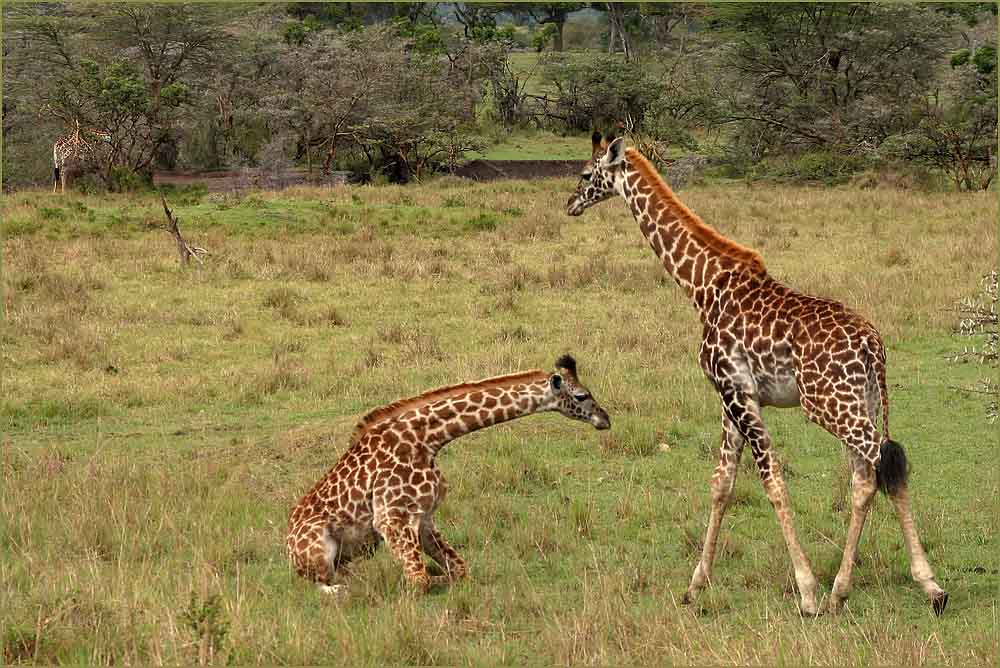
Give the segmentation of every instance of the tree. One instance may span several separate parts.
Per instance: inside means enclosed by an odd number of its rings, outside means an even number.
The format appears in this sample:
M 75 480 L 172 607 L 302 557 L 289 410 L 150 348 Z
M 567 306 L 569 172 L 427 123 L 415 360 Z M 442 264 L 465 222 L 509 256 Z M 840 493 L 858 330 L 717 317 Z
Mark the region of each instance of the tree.
M 641 120 L 652 103 L 661 96 L 663 89 L 660 81 L 615 55 L 597 55 L 579 58 L 564 54 L 551 54 L 543 62 L 541 76 L 547 91 L 546 99 L 551 107 L 545 113 L 551 118 L 558 119 L 574 130 L 587 130 L 607 127 L 623 121 L 630 115 Z
M 631 61 L 633 56 L 631 43 L 625 24 L 625 3 L 617 2 L 609 2 L 605 3 L 609 24 L 609 34 L 608 47 L 609 53 L 615 53 L 618 47 L 617 44 L 620 42 L 625 61 Z
M 718 5 L 713 8 L 709 24 L 719 37 L 729 40 L 721 61 L 728 73 L 728 122 L 737 124 L 738 134 L 763 137 L 769 145 L 782 148 L 824 147 L 849 152 L 878 144 L 906 123 L 905 110 L 932 87 L 937 64 L 952 33 L 952 19 L 928 6 L 899 4 L 761 3 L 746 5 Z
M 176 147 L 177 132 L 187 119 L 186 110 L 192 105 L 195 91 L 209 72 L 215 54 L 226 38 L 218 27 L 225 17 L 220 11 L 192 5 L 79 5 L 42 5 L 24 8 L 16 15 L 14 26 L 19 38 L 11 54 L 12 66 L 20 68 L 22 79 L 15 82 L 13 96 L 28 107 L 53 110 L 53 116 L 111 133 L 110 150 L 103 153 L 101 174 L 110 187 L 116 168 L 149 174 L 155 160 L 170 157 L 168 149 Z
M 885 143 L 883 150 L 889 156 L 927 164 L 945 171 L 959 190 L 986 190 L 996 176 L 997 101 L 996 47 L 992 44 L 985 44 L 973 51 L 965 49 L 954 54 L 951 59 L 952 70 L 938 94 L 921 100 L 916 104 L 914 115 L 917 120 L 912 128 L 891 137 Z
M 454 14 L 457 21 L 462 25 L 465 38 L 470 39 L 484 32 L 488 32 L 496 27 L 496 17 L 503 9 L 502 5 L 491 3 L 473 3 L 463 2 L 454 4 Z
M 455 163 L 462 151 L 476 147 L 465 127 L 473 120 L 466 100 L 477 93 L 483 73 L 477 65 L 477 51 L 472 47 L 446 55 L 420 50 L 417 38 L 404 35 L 408 26 L 396 23 L 371 26 L 353 31 L 328 31 L 300 47 L 293 47 L 279 59 L 280 76 L 275 79 L 272 93 L 267 100 L 267 108 L 277 127 L 291 134 L 303 149 L 309 164 L 313 147 L 326 151 L 325 168 L 329 168 L 338 146 L 347 146 L 361 152 L 372 171 L 384 172 L 391 181 L 405 182 L 440 164 Z
M 278 59 L 284 48 L 278 34 L 272 28 L 277 21 L 272 8 L 266 6 L 260 11 L 254 11 L 233 22 L 230 28 L 233 35 L 217 53 L 213 78 L 198 89 L 197 106 L 192 110 L 193 120 L 189 125 L 182 152 L 187 162 L 202 167 L 218 167 L 232 163 L 245 164 L 253 161 L 270 134 L 270 120 L 263 110 L 265 96 L 279 74 Z
M 563 51 L 563 36 L 565 24 L 569 14 L 584 7 L 586 3 L 566 2 L 557 2 L 553 3 L 513 3 L 508 6 L 508 11 L 515 15 L 527 16 L 540 24 L 549 23 L 555 25 L 555 34 L 553 42 L 553 49 L 557 52 Z
M 992 423 L 1000 419 L 1000 386 L 997 382 L 996 370 L 1000 362 L 1000 312 L 998 308 L 998 298 L 1000 294 L 1000 274 L 995 270 L 982 277 L 979 294 L 960 300 L 957 310 L 960 318 L 957 329 L 958 334 L 971 340 L 972 346 L 966 346 L 963 352 L 954 356 L 955 361 L 971 361 L 985 366 L 991 370 L 989 376 L 981 380 L 978 388 L 959 388 L 965 391 L 984 395 L 987 401 L 986 410 L 988 421 Z

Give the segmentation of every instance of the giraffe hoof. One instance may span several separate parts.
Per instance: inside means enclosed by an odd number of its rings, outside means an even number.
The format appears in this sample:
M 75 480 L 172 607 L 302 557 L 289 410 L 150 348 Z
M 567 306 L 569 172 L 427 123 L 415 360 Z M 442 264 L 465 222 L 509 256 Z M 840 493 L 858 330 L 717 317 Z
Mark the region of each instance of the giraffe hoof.
M 320 585 L 319 589 L 322 593 L 330 595 L 341 596 L 348 594 L 348 589 L 347 585 L 339 584 L 334 585 Z
M 846 602 L 848 597 L 846 595 L 840 597 L 832 595 L 827 602 L 825 612 L 833 614 L 837 614 L 843 611 Z
M 820 616 L 820 612 L 818 607 L 813 603 L 812 605 L 808 605 L 800 604 L 799 609 L 801 616 L 809 618 L 816 618 Z
M 692 603 L 693 599 L 689 592 L 685 592 L 681 600 L 681 604 L 684 605 L 688 605 Z
M 943 614 L 947 605 L 950 596 L 945 592 L 942 591 L 931 599 L 933 610 L 936 616 L 939 616 Z

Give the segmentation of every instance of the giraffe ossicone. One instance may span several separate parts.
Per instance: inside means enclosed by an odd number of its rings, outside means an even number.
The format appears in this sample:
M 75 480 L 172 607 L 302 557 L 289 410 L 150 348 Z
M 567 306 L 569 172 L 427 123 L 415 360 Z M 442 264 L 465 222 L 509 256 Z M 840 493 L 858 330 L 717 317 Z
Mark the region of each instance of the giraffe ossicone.
M 320 585 L 324 592 L 343 592 L 334 580 L 346 574 L 347 565 L 356 557 L 370 554 L 383 540 L 403 567 L 406 578 L 424 591 L 434 584 L 455 581 L 467 575 L 467 564 L 434 526 L 433 515 L 446 493 L 446 482 L 434 459 L 447 443 L 468 433 L 503 422 L 541 412 L 556 411 L 569 418 L 586 422 L 598 429 L 609 429 L 611 420 L 577 376 L 576 360 L 566 354 L 557 360 L 554 371 L 533 370 L 440 388 L 375 409 L 359 420 L 347 449 L 330 471 L 305 494 L 291 512 L 286 547 L 294 571 Z M 421 554 L 425 553 L 441 566 L 446 575 L 430 577 Z
M 568 215 L 581 215 L 587 208 L 617 195 L 623 198 L 652 249 L 698 311 L 703 327 L 699 358 L 701 368 L 721 399 L 723 431 L 717 467 L 711 481 L 713 503 L 701 556 L 683 600 L 692 601 L 710 580 L 720 525 L 731 499 L 743 446 L 748 442 L 766 493 L 776 513 L 794 569 L 803 614 L 818 614 L 815 578 L 795 532 L 788 495 L 761 411 L 762 406 L 788 407 L 801 406 L 808 418 L 826 429 L 845 444 L 852 466 L 852 509 L 843 556 L 830 598 L 830 608 L 837 611 L 849 595 L 859 537 L 877 487 L 887 493 L 893 502 L 910 558 L 912 576 L 928 597 L 936 614 L 943 613 L 948 597 L 935 580 L 913 523 L 907 490 L 907 463 L 903 448 L 889 437 L 885 348 L 874 325 L 838 302 L 799 293 L 771 278 L 760 256 L 711 228 L 681 202 L 646 158 L 619 138 L 607 143 L 595 132 L 591 156 L 566 207 Z

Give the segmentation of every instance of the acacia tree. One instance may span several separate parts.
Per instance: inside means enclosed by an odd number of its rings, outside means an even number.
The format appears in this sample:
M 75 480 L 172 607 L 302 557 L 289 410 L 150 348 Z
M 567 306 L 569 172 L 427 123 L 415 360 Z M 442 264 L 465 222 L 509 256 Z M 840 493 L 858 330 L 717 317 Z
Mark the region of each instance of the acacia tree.
M 485 67 L 478 51 L 472 47 L 445 55 L 439 52 L 438 43 L 424 35 L 405 36 L 406 26 L 383 24 L 352 31 L 330 31 L 317 35 L 302 46 L 291 48 L 279 58 L 280 73 L 267 100 L 268 113 L 299 145 L 308 164 L 312 162 L 312 149 L 324 151 L 326 169 L 331 165 L 338 147 L 348 147 L 361 153 L 372 171 L 384 172 L 390 180 L 404 182 L 420 176 L 423 171 L 434 164 L 453 164 L 464 150 L 477 146 L 466 128 L 473 120 L 469 99 L 477 94 Z
M 955 54 L 951 60 L 952 70 L 938 94 L 919 100 L 916 105 L 914 127 L 889 138 L 883 147 L 885 153 L 889 156 L 927 164 L 939 168 L 948 174 L 958 190 L 986 190 L 996 176 L 997 93 L 996 47 L 989 43 L 973 51 L 965 49 Z
M 374 57 L 370 50 L 375 39 L 389 39 L 389 30 L 383 26 L 350 32 L 327 31 L 299 46 L 287 49 L 278 57 L 277 66 L 278 76 L 273 80 L 272 91 L 266 101 L 266 108 L 275 130 L 283 129 L 293 137 L 298 148 L 297 157 L 304 157 L 311 169 L 314 150 L 324 151 L 323 170 L 328 172 L 339 142 L 354 138 L 354 133 L 350 128 L 368 113 L 374 84 L 390 76 L 393 63 L 383 58 Z
M 552 3 L 511 3 L 506 9 L 512 14 L 518 17 L 531 19 L 540 24 L 552 24 L 556 30 L 553 36 L 553 49 L 557 52 L 563 51 L 564 42 L 563 37 L 565 24 L 570 14 L 584 7 L 587 3 L 567 2 L 556 2 Z
M 20 76 L 6 92 L 34 110 L 52 110 L 54 117 L 78 121 L 80 125 L 111 133 L 110 149 L 102 154 L 101 174 L 110 187 L 117 168 L 148 174 L 157 158 L 171 157 L 163 152 L 174 145 L 177 130 L 182 126 L 202 77 L 209 75 L 212 58 L 226 37 L 218 27 L 225 17 L 220 11 L 195 5 L 43 5 L 21 8 L 13 23 L 17 36 L 8 66 L 16 67 Z
M 270 135 L 269 117 L 264 110 L 264 99 L 279 73 L 278 58 L 284 49 L 278 28 L 282 18 L 272 6 L 264 6 L 260 10 L 248 12 L 246 16 L 235 20 L 226 30 L 232 34 L 216 54 L 211 78 L 204 81 L 197 91 L 196 105 L 182 143 L 181 153 L 186 163 L 203 167 L 217 167 L 229 164 L 245 164 L 253 161 Z
M 729 75 L 726 122 L 736 124 L 738 135 L 758 137 L 770 145 L 784 150 L 811 146 L 853 151 L 878 144 L 906 124 L 906 109 L 932 86 L 936 67 L 945 49 L 953 20 L 929 6 L 904 4 L 762 3 L 745 5 L 719 5 L 713 8 L 709 23 L 718 37 L 730 40 L 721 60 Z
M 479 147 L 478 143 L 466 128 L 472 124 L 473 105 L 462 103 L 476 95 L 480 88 L 482 73 L 476 66 L 476 52 L 466 50 L 464 66 L 434 53 L 427 54 L 414 50 L 408 40 L 398 38 L 376 55 L 369 50 L 369 58 L 378 63 L 379 76 L 368 81 L 368 112 L 350 125 L 350 131 L 372 166 L 380 169 L 394 181 L 405 182 L 421 176 L 422 172 L 436 163 L 446 163 L 452 168 L 461 152 Z M 386 40 L 375 35 L 375 43 L 385 44 Z

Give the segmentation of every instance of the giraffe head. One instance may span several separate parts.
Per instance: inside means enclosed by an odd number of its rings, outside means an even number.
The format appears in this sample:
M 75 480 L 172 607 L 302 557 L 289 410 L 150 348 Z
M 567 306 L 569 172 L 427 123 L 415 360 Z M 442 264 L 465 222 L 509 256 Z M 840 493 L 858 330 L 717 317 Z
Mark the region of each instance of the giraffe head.
M 599 430 L 610 428 L 610 419 L 606 411 L 598 404 L 589 391 L 578 379 L 576 360 L 568 355 L 564 355 L 556 361 L 554 374 L 549 375 L 546 404 L 549 410 L 556 410 L 567 417 L 589 423 Z
M 592 137 L 593 148 L 592 157 L 585 165 L 576 190 L 567 203 L 567 214 L 573 216 L 581 215 L 584 210 L 621 192 L 622 175 L 625 162 L 624 155 L 624 139 L 620 137 L 608 143 L 603 141 L 599 132 L 595 132 Z

